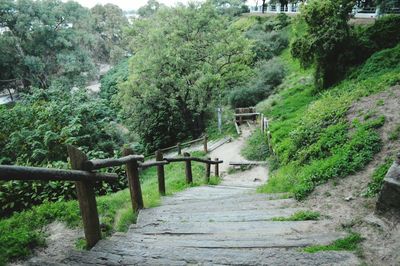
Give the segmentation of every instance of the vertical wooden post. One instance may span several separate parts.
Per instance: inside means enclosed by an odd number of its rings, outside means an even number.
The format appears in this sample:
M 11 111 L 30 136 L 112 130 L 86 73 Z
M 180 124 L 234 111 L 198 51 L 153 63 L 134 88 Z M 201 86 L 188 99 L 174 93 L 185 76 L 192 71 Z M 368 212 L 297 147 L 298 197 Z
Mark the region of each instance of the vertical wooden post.
M 211 165 L 210 163 L 206 163 L 206 172 L 205 183 L 208 184 L 210 179 Z M 211 158 L 207 158 L 207 160 L 211 160 Z
M 182 154 L 181 149 L 181 144 L 179 141 L 177 144 L 177 149 L 178 155 L 181 155 Z
M 262 114 L 260 114 L 260 128 L 262 133 L 264 133 L 264 115 Z
M 208 140 L 208 136 L 206 135 L 205 134 L 203 142 L 204 150 L 205 153 L 208 153 L 208 148 L 207 144 Z
M 215 165 L 215 176 L 219 177 L 219 165 L 217 162 Z M 216 158 L 215 157 L 215 161 L 218 161 L 220 159 Z
M 191 162 L 192 161 L 189 160 L 185 161 L 186 168 L 185 169 L 186 176 L 186 180 L 187 184 L 191 184 L 193 182 L 192 173 Z M 190 154 L 188 153 L 184 153 L 184 157 L 190 157 Z
M 77 181 L 76 184 L 77 195 L 78 199 L 83 222 L 85 238 L 86 238 L 86 244 L 88 248 L 93 247 L 101 238 L 101 233 L 99 220 L 96 201 L 94 187 L 94 182 L 90 181 Z M 68 145 L 67 149 L 70 160 L 71 168 L 75 170 L 82 170 L 83 166 L 87 159 L 86 155 L 76 147 Z
M 127 163 L 125 169 L 126 167 L 126 172 L 128 180 L 129 190 L 130 190 L 132 207 L 133 211 L 136 212 L 144 207 L 141 189 L 139 177 L 138 164 L 136 160 Z M 123 155 L 125 156 L 134 154 L 133 150 L 131 149 L 125 148 L 123 151 Z
M 165 179 L 164 166 L 162 165 L 158 165 L 160 166 L 157 166 L 158 186 L 160 195 L 164 195 L 166 194 L 165 189 Z M 155 154 L 156 156 L 156 161 L 163 161 L 163 155 L 161 151 L 159 150 L 157 150 Z

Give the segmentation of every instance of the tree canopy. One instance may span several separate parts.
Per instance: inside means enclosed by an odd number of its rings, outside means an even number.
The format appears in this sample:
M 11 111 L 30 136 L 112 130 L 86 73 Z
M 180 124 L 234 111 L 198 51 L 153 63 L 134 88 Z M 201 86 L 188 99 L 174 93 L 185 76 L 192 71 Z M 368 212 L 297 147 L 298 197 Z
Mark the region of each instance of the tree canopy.
M 250 66 L 253 56 L 250 41 L 243 36 L 240 31 L 230 26 L 228 17 L 220 16 L 212 3 L 208 2 L 203 4 L 190 4 L 186 6 L 180 5 L 175 8 L 162 8 L 149 19 L 142 19 L 135 21 L 129 33 L 132 39 L 131 46 L 135 54 L 130 61 L 130 76 L 124 87 L 121 99 L 129 124 L 133 130 L 137 131 L 147 149 L 159 148 L 166 145 L 176 143 L 177 139 L 198 135 L 203 131 L 206 112 L 221 101 L 222 95 L 232 87 L 245 82 L 252 72 Z

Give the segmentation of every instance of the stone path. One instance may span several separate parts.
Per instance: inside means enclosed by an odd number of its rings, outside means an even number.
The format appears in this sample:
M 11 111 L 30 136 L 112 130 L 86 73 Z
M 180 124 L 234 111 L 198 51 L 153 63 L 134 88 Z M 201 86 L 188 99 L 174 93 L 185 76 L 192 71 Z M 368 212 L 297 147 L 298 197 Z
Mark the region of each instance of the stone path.
M 267 176 L 267 169 L 256 167 L 251 170 L 231 175 L 226 175 L 220 185 L 195 187 L 168 197 L 163 197 L 161 206 L 141 211 L 136 225 L 132 225 L 127 233 L 116 234 L 110 238 L 99 242 L 91 251 L 79 252 L 75 251 L 62 263 L 72 265 L 286 265 L 358 265 L 360 261 L 350 252 L 321 252 L 312 254 L 301 252 L 300 247 L 318 244 L 327 244 L 346 235 L 343 231 L 327 231 L 327 220 L 312 221 L 282 222 L 271 221 L 273 217 L 289 216 L 300 209 L 294 199 L 284 199 L 282 194 L 257 194 L 255 188 L 260 183 L 256 180 L 265 180 Z M 244 137 L 225 145 L 213 152 L 212 156 L 222 158 L 241 160 L 239 153 L 234 153 L 243 143 Z M 228 162 L 226 160 L 222 169 L 226 171 Z

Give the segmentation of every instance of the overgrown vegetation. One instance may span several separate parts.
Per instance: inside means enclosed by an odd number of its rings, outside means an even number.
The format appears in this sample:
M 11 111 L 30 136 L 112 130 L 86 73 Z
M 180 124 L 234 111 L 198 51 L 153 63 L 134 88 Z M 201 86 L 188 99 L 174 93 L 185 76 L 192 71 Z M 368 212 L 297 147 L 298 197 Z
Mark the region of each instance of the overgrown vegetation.
M 36 206 L 29 210 L 14 214 L 8 218 L 0 220 L 0 266 L 8 261 L 18 258 L 22 258 L 30 254 L 33 247 L 45 245 L 43 227 L 44 226 L 56 220 L 64 222 L 71 227 L 81 226 L 81 218 L 77 200 L 53 202 L 49 202 Z M 129 192 L 127 189 L 122 191 L 104 196 L 97 197 L 97 204 L 104 237 L 116 231 L 126 231 L 131 223 L 135 222 L 137 216 L 132 212 Z M 145 207 L 149 207 L 158 206 L 160 198 L 158 192 L 157 174 L 155 168 L 151 168 L 142 172 L 140 176 L 142 185 L 142 191 Z M 185 181 L 185 169 L 183 163 L 173 163 L 165 166 L 166 184 L 166 190 L 169 195 L 188 187 Z M 204 164 L 196 163 L 192 163 L 193 179 L 193 186 L 204 184 L 204 177 L 205 171 Z M 219 180 L 217 177 L 211 177 L 210 184 L 218 184 Z M 195 156 L 202 155 L 194 153 Z
M 354 251 L 358 249 L 360 244 L 363 239 L 360 234 L 356 233 L 351 233 L 350 235 L 342 239 L 335 240 L 332 244 L 326 245 L 320 245 L 310 246 L 303 249 L 303 251 L 310 253 L 314 253 L 324 251 Z
M 248 38 L 253 41 L 253 50 L 256 55 L 255 72 L 253 77 L 246 83 L 241 86 L 236 87 L 229 95 L 229 102 L 232 108 L 253 106 L 273 93 L 276 87 L 281 84 L 282 81 L 285 76 L 285 70 L 283 64 L 276 56 L 280 54 L 288 45 L 288 36 L 286 27 L 290 24 L 290 19 L 286 14 L 282 14 L 275 18 L 268 18 L 264 25 L 261 19 L 248 28 L 245 33 Z
M 132 131 L 140 128 L 137 133 L 146 151 L 150 151 L 175 144 L 181 140 L 198 137 L 205 130 L 207 114 L 223 104 L 223 96 L 231 87 L 243 84 L 252 73 L 251 64 L 253 60 L 253 55 L 251 51 L 251 42 L 243 36 L 239 30 L 231 25 L 231 21 L 229 17 L 218 15 L 218 10 L 209 2 L 201 4 L 189 4 L 189 6 L 178 6 L 174 8 L 162 8 L 149 19 L 136 20 L 130 29 L 131 46 L 135 48 L 135 55 L 130 60 L 130 75 L 121 92 L 121 100 L 127 124 Z
M 313 85 L 309 83 L 295 85 L 297 79 L 301 79 L 305 73 L 297 72 L 299 66 L 288 57 L 284 56 L 289 69 L 294 70 L 284 85 L 286 89 L 279 93 L 279 99 L 274 105 L 270 104 L 264 105 L 264 114 L 275 121 L 270 125 L 272 134 L 272 144 L 276 154 L 272 161 L 279 162 L 278 169 L 270 175 L 269 182 L 259 191 L 268 192 L 293 192 L 297 199 L 302 199 L 310 193 L 315 186 L 332 178 L 340 178 L 357 171 L 367 164 L 380 149 L 381 142 L 377 129 L 385 122 L 384 117 L 371 118 L 362 123 L 356 120 L 349 123 L 346 116 L 347 111 L 353 102 L 360 98 L 383 90 L 400 81 L 399 73 L 400 65 L 389 58 L 399 56 L 400 46 L 375 53 L 371 58 L 350 77 L 328 91 L 316 96 L 313 91 Z M 382 54 L 391 55 L 383 58 Z
M 101 158 L 112 157 L 119 152 L 123 142 L 123 137 L 110 125 L 111 121 L 110 115 L 111 111 L 104 100 L 94 99 L 84 89 L 71 92 L 54 88 L 50 88 L 46 90 L 32 89 L 30 93 L 21 96 L 21 100 L 12 107 L 0 106 L 0 160 L 0 164 L 11 164 L 60 168 L 67 168 L 67 155 L 66 148 L 67 144 L 75 145 L 81 148 L 92 158 Z M 69 200 L 76 198 L 75 186 L 71 183 L 51 181 L 36 181 L 32 182 L 20 181 L 0 181 L 0 216 L 7 216 L 16 211 L 47 201 Z M 96 185 L 97 193 L 101 195 L 119 190 L 126 187 L 126 180 L 121 178 L 117 183 Z
M 307 211 L 299 211 L 295 213 L 289 217 L 276 217 L 271 220 L 273 221 L 300 221 L 317 220 L 320 218 L 320 214 L 319 212 L 311 211 L 305 210 Z
M 348 22 L 350 12 L 354 4 L 352 0 L 335 1 L 337 0 L 310 0 L 302 9 L 300 19 L 302 31 L 296 37 L 291 46 L 291 52 L 294 57 L 299 59 L 303 67 L 315 67 L 315 73 L 314 78 L 316 91 L 332 86 L 344 78 L 348 72 L 349 69 L 362 63 L 373 53 L 383 49 L 393 47 L 399 43 L 400 39 L 400 30 L 397 26 L 400 22 L 400 16 L 386 16 L 376 21 L 373 25 L 365 27 L 350 26 Z

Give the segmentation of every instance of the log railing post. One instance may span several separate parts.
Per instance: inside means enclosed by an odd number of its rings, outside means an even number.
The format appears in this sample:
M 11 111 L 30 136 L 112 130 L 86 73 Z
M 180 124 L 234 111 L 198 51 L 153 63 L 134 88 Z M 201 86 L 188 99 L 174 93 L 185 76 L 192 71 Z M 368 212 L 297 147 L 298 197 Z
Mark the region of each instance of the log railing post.
M 164 195 L 166 194 L 165 189 L 165 178 L 164 165 L 158 165 L 157 167 L 158 185 L 160 195 Z M 156 156 L 156 161 L 163 161 L 163 155 L 161 151 L 159 150 L 157 150 L 155 154 Z
M 132 161 L 127 163 L 126 166 L 126 172 L 131 196 L 132 208 L 134 212 L 136 212 L 144 207 L 141 189 L 139 177 L 138 164 L 139 163 L 135 160 Z M 123 151 L 123 155 L 126 156 L 134 154 L 133 150 L 131 149 L 125 148 Z
M 207 153 L 208 153 L 208 148 L 207 144 L 208 140 L 208 136 L 206 135 L 205 135 L 203 140 L 204 152 Z
M 215 176 L 218 177 L 219 177 L 219 165 L 217 162 L 215 165 Z M 219 161 L 219 159 L 217 158 L 215 158 L 215 161 Z
M 101 238 L 101 233 L 99 220 L 96 201 L 93 181 L 77 181 L 76 184 L 77 196 L 79 204 L 83 222 L 85 238 L 87 243 L 86 244 L 88 248 L 93 247 Z M 85 162 L 88 160 L 85 154 L 77 148 L 69 145 L 67 149 L 70 160 L 71 167 L 75 170 L 82 170 Z
M 178 155 L 181 155 L 182 153 L 181 148 L 181 144 L 179 141 L 177 144 L 177 149 Z
M 186 182 L 187 184 L 191 184 L 193 181 L 192 173 L 191 162 L 192 161 L 189 160 L 185 161 L 185 164 L 186 168 L 185 166 Z M 190 157 L 190 154 L 188 153 L 184 153 L 184 157 Z
M 206 172 L 205 183 L 208 184 L 210 180 L 211 165 L 210 163 L 206 163 Z M 207 158 L 207 160 L 211 160 L 211 158 Z

